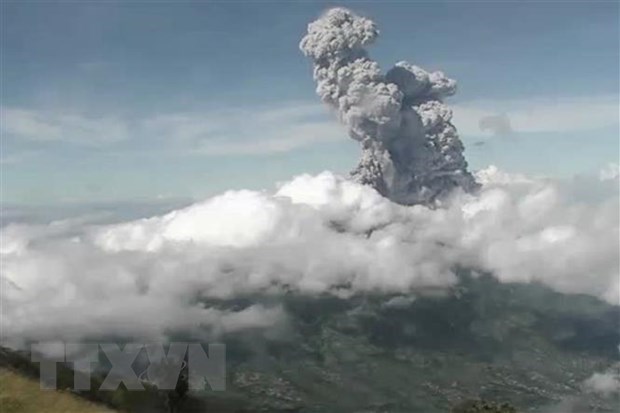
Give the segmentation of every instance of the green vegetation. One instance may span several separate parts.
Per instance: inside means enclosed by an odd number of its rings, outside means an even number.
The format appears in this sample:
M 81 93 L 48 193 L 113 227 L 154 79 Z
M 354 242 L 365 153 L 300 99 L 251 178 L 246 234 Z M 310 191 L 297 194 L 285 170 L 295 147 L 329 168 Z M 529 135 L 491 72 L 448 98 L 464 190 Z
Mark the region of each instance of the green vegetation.
M 63 391 L 50 391 L 40 390 L 39 381 L 29 377 L 24 376 L 12 371 L 4 369 L 0 369 L 0 412 L 5 413 L 97 413 L 113 412 L 113 411 L 103 406 L 85 400 L 69 392 Z
M 214 394 L 204 397 L 187 394 L 186 383 L 181 383 L 173 394 L 160 391 L 145 383 L 145 391 L 129 391 L 123 387 L 113 391 L 99 391 L 102 378 L 93 374 L 91 378 L 91 389 L 77 392 L 70 390 L 73 386 L 75 372 L 66 365 L 57 364 L 57 391 L 40 389 L 38 364 L 30 362 L 28 355 L 0 347 L 0 413 L 73 413 L 108 412 L 117 411 L 135 413 L 188 413 L 193 412 L 250 413 L 246 401 L 230 394 Z

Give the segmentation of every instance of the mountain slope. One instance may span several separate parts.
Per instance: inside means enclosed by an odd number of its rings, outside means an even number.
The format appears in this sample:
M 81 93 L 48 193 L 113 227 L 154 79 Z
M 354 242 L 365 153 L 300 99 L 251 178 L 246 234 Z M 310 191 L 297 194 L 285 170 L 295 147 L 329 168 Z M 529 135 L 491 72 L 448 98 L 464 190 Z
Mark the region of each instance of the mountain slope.
M 370 295 L 342 298 L 327 296 L 311 298 L 290 294 L 281 302 L 290 315 L 289 331 L 278 339 L 266 338 L 259 333 L 226 338 L 232 382 L 251 396 L 256 407 L 268 412 L 275 408 L 309 412 L 446 412 L 463 400 L 480 398 L 513 404 L 521 411 L 535 411 L 546 406 L 577 398 L 585 411 L 608 412 L 617 411 L 618 397 L 604 398 L 583 391 L 582 382 L 596 372 L 603 371 L 618 362 L 620 313 L 618 308 L 588 296 L 562 295 L 537 284 L 502 284 L 487 276 L 477 277 L 462 276 L 459 286 L 449 294 L 402 295 L 398 296 Z

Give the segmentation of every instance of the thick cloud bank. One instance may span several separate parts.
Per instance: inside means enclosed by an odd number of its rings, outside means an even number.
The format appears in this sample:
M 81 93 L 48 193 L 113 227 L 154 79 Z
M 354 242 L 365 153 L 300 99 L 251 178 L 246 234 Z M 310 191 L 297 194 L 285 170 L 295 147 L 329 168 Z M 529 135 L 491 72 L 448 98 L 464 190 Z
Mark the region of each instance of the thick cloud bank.
M 179 331 L 204 331 L 215 334 L 250 328 L 270 327 L 286 320 L 286 316 L 275 298 L 272 305 L 257 304 L 247 307 L 224 307 L 213 304 L 249 294 L 275 297 L 284 292 L 349 295 L 371 291 L 404 293 L 451 287 L 456 282 L 455 267 L 462 266 L 491 273 L 502 281 L 540 281 L 562 292 L 591 294 L 613 303 L 618 303 L 618 204 L 616 191 L 610 198 L 585 202 L 575 199 L 575 187 L 509 174 L 490 168 L 477 174 L 482 186 L 477 195 L 457 192 L 439 208 L 398 205 L 383 197 L 373 189 L 326 172 L 316 176 L 302 175 L 283 185 L 275 192 L 232 191 L 160 216 L 111 225 L 91 225 L 79 220 L 40 225 L 11 224 L 2 229 L 2 315 L 3 337 L 15 339 L 77 339 L 107 335 L 161 338 Z M 617 181 L 596 183 L 617 189 Z
M 348 128 L 350 137 L 360 142 L 363 149 L 362 159 L 351 175 L 359 182 L 370 185 L 387 197 L 401 204 L 428 204 L 447 194 L 456 186 L 468 191 L 474 189 L 476 185 L 463 156 L 463 146 L 451 121 L 452 112 L 441 100 L 455 93 L 457 83 L 440 72 L 430 72 L 406 62 L 399 62 L 383 76 L 377 63 L 369 58 L 365 47 L 373 43 L 379 34 L 374 22 L 343 8 L 333 8 L 308 26 L 308 34 L 301 40 L 300 49 L 314 62 L 314 77 L 317 83 L 317 92 L 323 101 L 335 109 L 340 119 Z

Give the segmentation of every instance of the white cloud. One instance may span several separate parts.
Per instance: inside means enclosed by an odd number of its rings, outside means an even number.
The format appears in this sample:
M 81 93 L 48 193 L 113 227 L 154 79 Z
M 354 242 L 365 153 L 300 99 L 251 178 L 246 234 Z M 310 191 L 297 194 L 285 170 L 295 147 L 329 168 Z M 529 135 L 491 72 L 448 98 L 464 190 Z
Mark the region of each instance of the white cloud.
M 195 111 L 153 115 L 127 120 L 112 116 L 99 117 L 6 107 L 2 109 L 2 134 L 13 138 L 41 142 L 64 142 L 78 145 L 98 147 L 120 143 L 130 139 L 141 142 L 149 147 L 157 146 L 173 152 L 187 154 L 218 155 L 264 154 L 286 152 L 317 142 L 344 139 L 345 133 L 329 115 L 327 110 L 323 105 L 291 102 L 285 105 L 250 109 L 237 109 L 210 111 Z
M 609 181 L 618 180 L 620 176 L 620 169 L 619 164 L 615 163 L 609 163 L 608 165 L 599 171 L 599 179 L 602 181 Z
M 574 132 L 598 129 L 618 125 L 619 117 L 618 95 L 601 95 L 581 98 L 534 98 L 526 100 L 482 101 L 465 102 L 453 106 L 454 114 L 453 122 L 462 136 L 491 136 L 495 134 L 506 134 L 509 130 L 518 133 L 549 133 Z M 492 127 L 485 127 L 490 119 L 494 120 Z M 497 120 L 502 120 L 499 130 Z
M 264 327 L 284 321 L 280 307 L 263 307 L 229 310 L 208 306 L 209 299 L 225 300 L 248 294 L 276 295 L 291 290 L 304 294 L 326 293 L 343 294 L 368 291 L 402 292 L 447 287 L 455 284 L 455 265 L 489 272 L 503 282 L 539 281 L 561 292 L 590 294 L 616 304 L 619 298 L 619 220 L 617 191 L 597 202 L 584 203 L 570 196 L 571 186 L 556 185 L 553 181 L 510 175 L 491 168 L 478 175 L 483 186 L 478 195 L 457 194 L 441 208 L 407 207 L 392 203 L 371 189 L 326 172 L 316 176 L 302 175 L 281 186 L 276 192 L 232 191 L 163 215 L 116 224 L 96 226 L 76 221 L 41 226 L 9 225 L 2 230 L 2 323 L 6 336 L 43 339 L 77 339 L 99 334 L 162 336 L 178 330 L 222 332 L 245 327 Z
M 600 394 L 604 396 L 608 396 L 614 393 L 620 393 L 620 372 L 619 370 L 620 366 L 615 366 L 610 371 L 603 373 L 595 373 L 585 381 L 584 380 L 583 386 L 586 391 Z

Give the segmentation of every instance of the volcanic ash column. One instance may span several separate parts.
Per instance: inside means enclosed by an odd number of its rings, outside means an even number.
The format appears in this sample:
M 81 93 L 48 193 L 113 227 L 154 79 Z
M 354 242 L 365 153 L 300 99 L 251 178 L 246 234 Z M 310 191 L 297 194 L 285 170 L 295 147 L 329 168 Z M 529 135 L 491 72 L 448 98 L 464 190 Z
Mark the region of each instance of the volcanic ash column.
M 314 62 L 314 78 L 317 83 L 317 92 L 323 101 L 335 109 L 341 121 L 347 126 L 350 137 L 360 142 L 363 149 L 361 160 L 352 173 L 354 180 L 372 186 L 389 199 L 402 204 L 432 204 L 457 186 L 469 192 L 478 186 L 467 169 L 467 164 L 463 156 L 463 146 L 451 121 L 452 112 L 441 100 L 455 93 L 457 83 L 440 72 L 429 72 L 406 62 L 399 62 L 383 76 L 377 63 L 369 58 L 365 48 L 377 38 L 379 33 L 375 23 L 344 8 L 333 8 L 308 26 L 308 33 L 301 41 L 299 49 Z

